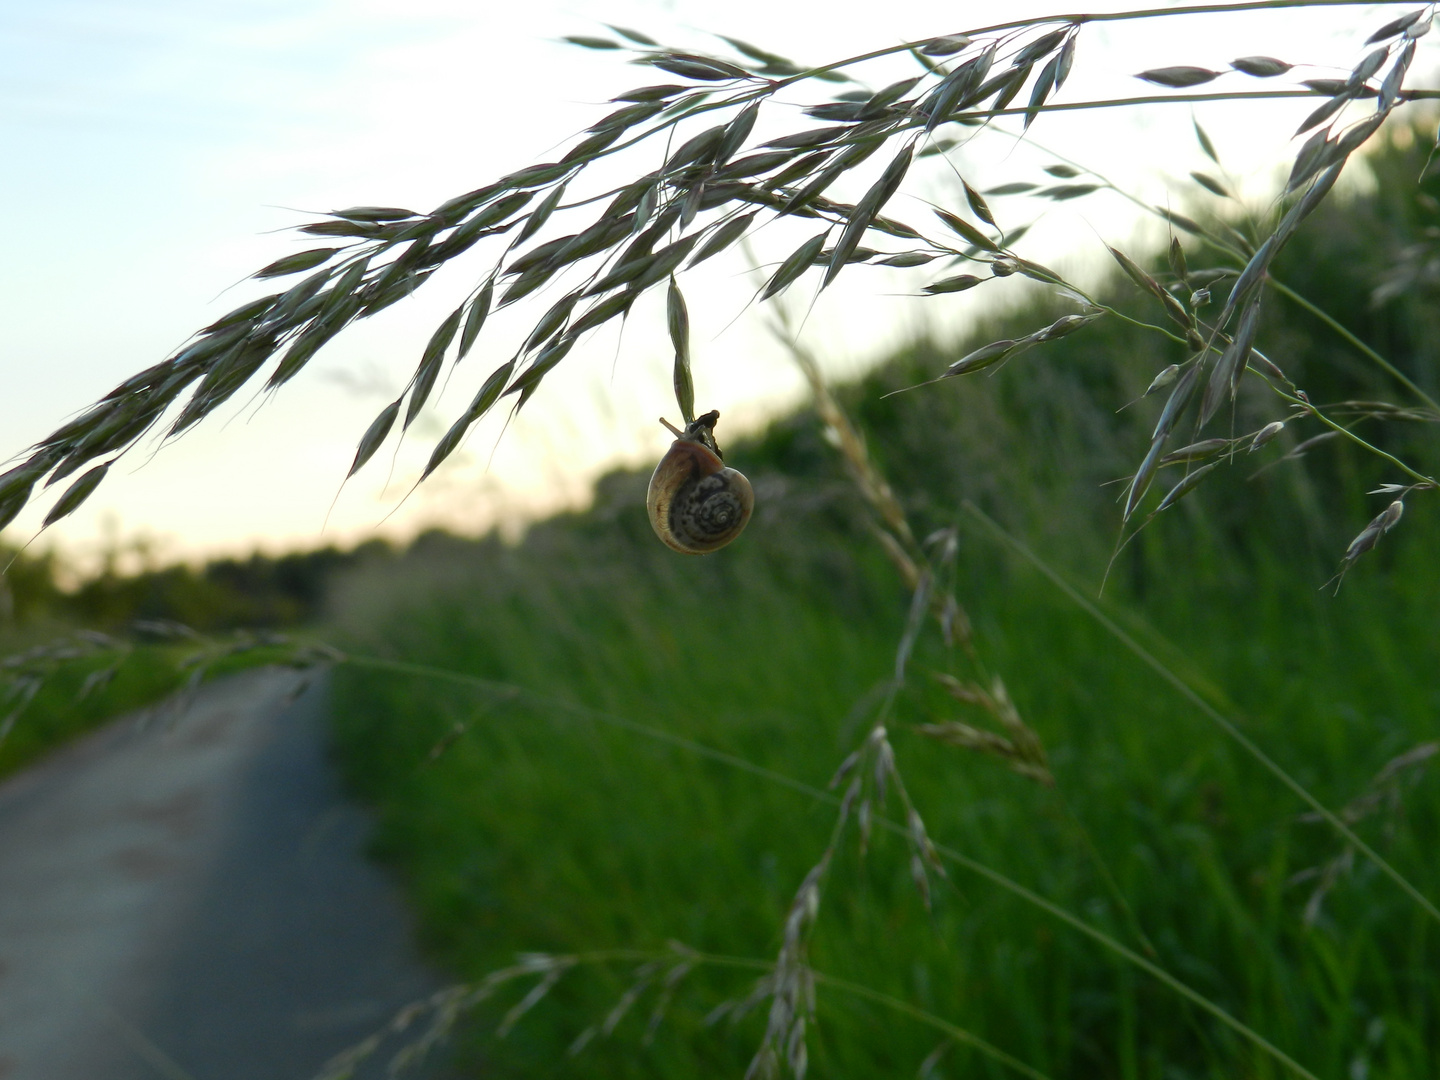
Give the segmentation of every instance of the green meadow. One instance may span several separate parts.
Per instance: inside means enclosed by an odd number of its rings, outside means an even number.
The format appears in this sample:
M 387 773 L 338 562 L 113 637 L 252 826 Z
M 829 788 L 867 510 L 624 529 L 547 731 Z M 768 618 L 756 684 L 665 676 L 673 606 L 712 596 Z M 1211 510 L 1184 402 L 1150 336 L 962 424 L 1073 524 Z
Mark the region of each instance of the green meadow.
M 835 809 L 772 781 L 611 724 L 609 717 L 637 721 L 821 788 L 860 735 L 905 623 L 905 605 L 880 563 L 836 551 L 808 582 L 758 535 L 729 559 L 668 566 L 640 546 L 596 567 L 593 537 L 478 555 L 468 573 L 451 566 L 445 591 L 395 601 L 370 649 L 527 689 L 519 695 L 342 668 L 335 709 L 341 752 L 354 781 L 382 810 L 378 851 L 400 868 L 421 914 L 426 941 L 455 971 L 477 978 L 523 951 L 662 950 L 671 938 L 703 951 L 765 959 L 775 951 L 789 898 L 826 843 Z M 1344 852 L 1327 827 L 1298 820 L 1304 807 L 1084 614 L 993 544 L 968 537 L 964 580 L 985 654 L 1047 746 L 1058 784 L 1049 791 L 979 756 L 933 744 L 892 723 L 901 772 L 934 837 L 1018 881 L 1140 950 L 1325 1076 L 1344 1076 L 1358 1058 L 1387 1076 L 1432 1076 L 1437 1008 L 1433 925 L 1390 883 L 1362 864 L 1336 882 L 1312 926 L 1302 916 L 1313 885 L 1288 880 Z M 927 913 L 910 879 L 905 844 L 880 834 L 863 859 L 850 839 L 826 886 L 812 954 L 817 969 L 905 1000 L 979 1034 L 1052 1076 L 1279 1075 L 1264 1059 L 1151 980 L 1024 902 L 955 867 Z M 1274 562 L 1222 586 L 1158 589 L 1143 610 L 1168 624 L 1181 671 L 1205 675 L 1246 731 L 1332 807 L 1361 796 L 1386 762 L 1435 734 L 1435 606 L 1373 581 L 1330 599 Z M 702 1019 L 721 999 L 747 991 L 745 972 L 700 970 L 683 983 L 649 1047 L 642 1047 L 650 1004 L 569 1067 L 581 1075 L 707 1075 L 742 1070 L 759 1037 L 761 1020 L 706 1027 Z M 563 1066 L 562 1049 L 624 992 L 632 964 L 573 972 L 501 1042 L 474 1037 L 502 1075 L 547 1075 Z M 913 1071 L 941 1037 L 874 1004 L 822 990 L 812 1059 L 819 1075 Z M 1440 804 L 1427 778 L 1361 828 L 1429 896 L 1440 888 L 1429 845 Z M 926 722 L 960 712 L 918 679 L 896 713 Z M 1418 548 L 1400 566 L 1421 593 L 1438 584 Z M 981 1059 L 956 1050 L 944 1075 L 986 1074 Z M 944 667 L 943 649 L 931 645 L 916 665 Z
M 1433 494 L 1416 493 L 1401 525 L 1329 589 L 1346 544 L 1385 503 L 1363 493 L 1392 477 L 1377 459 L 1337 440 L 1281 461 L 1317 429 L 1295 424 L 1261 452 L 1238 454 L 1116 556 L 1119 484 L 1145 450 L 1156 399 L 1122 410 L 1175 355 L 1113 317 L 984 374 L 895 395 L 981 343 L 1034 331 L 1059 312 L 1036 303 L 953 345 L 918 342 L 839 393 L 921 537 L 954 528 L 953 592 L 973 624 L 974 657 L 925 623 L 894 690 L 912 598 L 874 536 L 871 515 L 812 415 L 789 416 L 752 440 L 721 443 L 755 485 L 759 507 L 744 537 L 715 556 L 682 558 L 657 543 L 644 516 L 644 474 L 607 476 L 590 511 L 538 524 L 519 545 L 424 536 L 399 560 L 344 576 L 333 594 L 332 633 L 357 659 L 336 669 L 336 750 L 350 783 L 380 814 L 375 852 L 398 872 L 418 912 L 425 947 L 459 979 L 478 980 L 529 952 L 581 957 L 520 1017 L 540 976 L 512 980 L 460 1020 L 455 1052 L 490 1076 L 742 1076 L 761 1041 L 768 1004 L 738 1008 L 781 947 L 787 909 L 837 827 L 825 785 L 883 712 L 901 778 L 933 841 L 958 855 L 918 889 L 906 837 L 876 827 L 865 845 L 852 812 L 823 881 L 808 956 L 818 974 L 808 1065 L 815 1076 L 1283 1077 L 1285 1054 L 1317 1078 L 1433 1077 L 1440 1057 L 1440 925 L 1174 685 L 1182 682 L 1358 833 L 1424 896 L 1440 898 L 1440 790 L 1428 758 L 1437 737 L 1440 539 Z M 1435 393 L 1440 382 L 1434 297 L 1421 288 L 1376 306 L 1368 290 L 1397 245 L 1436 222 L 1435 182 L 1415 188 L 1420 158 L 1395 150 L 1373 162 L 1381 194 L 1351 195 L 1317 214 L 1273 272 Z M 1259 340 L 1316 402 L 1394 395 L 1394 385 L 1304 307 L 1273 298 Z M 1011 771 L 1003 759 L 927 739 L 919 726 L 957 719 L 997 731 L 983 713 L 945 693 L 940 676 L 1000 678 L 1047 752 L 1053 788 Z M 1434 469 L 1432 426 L 1365 426 L 1365 438 Z M 1282 404 L 1248 383 L 1221 434 L 1241 434 L 1287 414 Z M 1126 281 L 1111 301 L 1155 321 Z M 1114 622 L 1108 627 L 1060 588 L 1038 562 Z M 894 785 L 876 814 L 905 819 Z M 1028 559 L 981 516 L 1036 553 Z

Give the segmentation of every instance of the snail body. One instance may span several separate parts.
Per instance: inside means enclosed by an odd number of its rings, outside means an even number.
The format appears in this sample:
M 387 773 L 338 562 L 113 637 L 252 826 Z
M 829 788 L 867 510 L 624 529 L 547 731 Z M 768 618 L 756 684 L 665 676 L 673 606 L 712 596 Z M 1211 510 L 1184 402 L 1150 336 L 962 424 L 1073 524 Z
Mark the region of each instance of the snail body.
M 661 420 L 677 437 L 653 473 L 647 493 L 647 508 L 651 523 L 660 540 L 677 552 L 700 555 L 715 551 L 731 542 L 743 531 L 751 516 L 754 504 L 753 490 L 747 478 L 737 470 L 725 466 L 712 432 L 720 413 L 712 410 L 693 421 L 682 431 Z

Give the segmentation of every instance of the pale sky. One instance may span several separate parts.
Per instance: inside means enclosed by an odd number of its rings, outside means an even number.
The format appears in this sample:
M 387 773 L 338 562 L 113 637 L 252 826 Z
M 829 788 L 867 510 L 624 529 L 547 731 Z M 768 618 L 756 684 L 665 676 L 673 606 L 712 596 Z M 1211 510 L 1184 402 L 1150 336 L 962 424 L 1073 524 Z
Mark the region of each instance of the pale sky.
M 281 254 L 315 245 L 285 231 L 326 210 L 363 203 L 425 209 L 518 168 L 547 159 L 605 111 L 612 94 L 668 78 L 625 63 L 623 55 L 558 45 L 560 35 L 604 33 L 603 22 L 633 26 L 669 44 L 714 47 L 709 31 L 741 37 L 801 61 L 823 62 L 886 45 L 1059 7 L 1035 3 L 816 4 L 752 0 L 535 0 L 522 4 L 433 0 L 54 0 L 0 3 L 0 203 L 9 209 L 0 301 L 6 331 L 0 397 L 0 459 L 19 452 L 131 374 L 167 356 L 195 329 L 266 289 L 244 278 Z M 635 309 L 623 337 L 602 331 L 570 355 L 501 439 L 498 417 L 481 424 L 457 456 L 396 510 L 432 446 L 545 300 L 496 322 L 392 458 L 394 439 L 342 492 L 323 534 L 322 524 L 366 425 L 406 382 L 434 325 L 470 290 L 489 263 L 473 262 L 436 276 L 416 297 L 345 333 L 274 399 L 260 403 L 247 392 L 176 444 L 131 451 L 84 507 L 39 540 L 85 562 L 107 538 L 149 538 L 165 555 L 185 557 L 409 535 L 436 523 L 472 533 L 584 502 L 591 480 L 610 466 L 654 461 L 669 439 L 655 418 L 675 415 L 661 295 Z M 1348 7 L 1086 26 L 1061 101 L 1147 93 L 1133 71 L 1179 63 L 1221 68 L 1238 55 L 1268 54 L 1323 66 L 1294 76 L 1334 75 L 1358 61 L 1367 32 L 1405 9 Z M 996 134 L 977 141 L 955 162 L 975 187 L 1042 178 L 1052 148 L 1092 165 L 1134 192 L 1160 202 L 1190 169 L 1213 169 L 1195 146 L 1189 105 L 1166 105 L 1120 116 L 1112 112 L 1041 116 L 1024 143 Z M 793 365 L 767 339 L 739 253 L 680 280 L 690 299 L 699 407 L 722 409 L 721 441 L 804 399 Z M 951 331 L 1022 283 L 997 282 L 959 297 L 907 300 L 928 278 L 849 270 L 815 305 L 804 334 L 838 377 L 857 371 L 928 326 Z M 1021 253 L 1084 275 L 1103 239 L 1124 245 L 1159 234 L 1112 194 L 1057 205 L 994 200 L 1005 225 L 1042 217 Z M 1315 101 L 1260 107 L 1219 104 L 1194 107 L 1245 190 L 1262 199 L 1295 151 L 1289 134 Z M 889 212 L 917 222 L 929 214 L 922 200 L 954 201 L 954 182 L 938 167 L 915 173 Z M 762 236 L 761 258 L 779 260 L 811 232 L 803 223 Z M 2 534 L 18 544 L 33 536 L 54 492 Z M 861 72 L 873 87 L 912 72 L 902 60 Z M 796 107 L 776 106 L 770 126 L 807 124 Z M 1435 67 L 1423 47 L 1411 83 Z M 631 176 L 655 167 L 642 157 Z

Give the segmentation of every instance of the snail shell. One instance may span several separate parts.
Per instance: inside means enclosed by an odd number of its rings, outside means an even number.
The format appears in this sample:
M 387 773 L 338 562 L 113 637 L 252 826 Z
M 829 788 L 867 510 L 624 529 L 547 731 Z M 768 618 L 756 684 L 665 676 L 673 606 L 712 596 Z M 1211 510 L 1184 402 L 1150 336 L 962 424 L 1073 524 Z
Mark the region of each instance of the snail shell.
M 712 432 L 720 413 L 713 410 L 692 421 L 682 433 L 664 420 L 660 421 L 678 436 L 653 473 L 647 495 L 647 507 L 652 526 L 661 540 L 675 551 L 690 554 L 706 554 L 727 545 L 743 531 L 751 516 L 754 504 L 753 490 L 747 478 L 736 470 L 725 466 Z

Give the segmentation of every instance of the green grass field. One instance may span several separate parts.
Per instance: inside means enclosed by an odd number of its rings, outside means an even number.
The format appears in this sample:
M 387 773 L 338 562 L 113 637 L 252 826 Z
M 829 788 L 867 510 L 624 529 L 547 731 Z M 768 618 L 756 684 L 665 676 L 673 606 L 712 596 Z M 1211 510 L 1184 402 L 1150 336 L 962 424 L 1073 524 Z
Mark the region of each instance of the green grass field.
M 772 960 L 790 897 L 827 842 L 835 810 L 769 780 L 609 723 L 612 716 L 685 738 L 818 787 L 864 735 L 905 625 L 907 602 L 887 565 L 855 537 L 819 532 L 798 556 L 790 523 L 761 521 L 721 558 L 680 559 L 642 535 L 583 521 L 542 528 L 520 549 L 460 544 L 412 556 L 408 577 L 355 582 L 344 618 L 358 652 L 410 660 L 520 688 L 515 694 L 360 668 L 340 669 L 336 712 L 342 759 L 355 785 L 382 810 L 379 850 L 405 875 L 431 948 L 455 971 L 475 979 L 525 951 L 663 950 L 670 938 L 709 953 Z M 973 613 L 980 647 L 1046 745 L 1058 783 L 1050 791 L 985 758 L 915 736 L 914 724 L 964 715 L 922 675 L 954 664 L 941 643 L 924 638 L 891 727 L 902 774 L 935 839 L 1007 875 L 1144 954 L 1324 1077 L 1431 1077 L 1440 1039 L 1435 925 L 1391 883 L 1362 862 L 1337 881 L 1310 927 L 1302 916 L 1313 885 L 1286 881 L 1343 853 L 1329 827 L 1297 820 L 1306 808 L 1050 583 L 978 528 L 966 530 L 959 592 Z M 862 858 L 852 829 L 826 884 L 811 958 L 820 972 L 867 986 L 962 1026 L 1050 1076 L 1283 1076 L 1272 1061 L 1155 981 L 1043 912 L 963 869 L 952 868 L 928 914 L 911 882 L 905 843 L 880 834 Z M 1120 616 L 1234 717 L 1259 744 L 1332 808 L 1359 797 L 1388 760 L 1435 735 L 1436 574 L 1425 538 L 1398 540 L 1395 562 L 1329 597 L 1298 567 L 1255 553 L 1218 579 L 1184 574 L 1125 589 Z M 682 981 L 651 1042 L 644 1042 L 654 991 L 616 1029 L 567 1067 L 564 1047 L 607 1013 L 629 984 L 633 962 L 574 971 L 502 1041 L 486 1036 L 519 988 L 469 1028 L 467 1049 L 501 1075 L 740 1075 L 759 1041 L 764 1015 L 706 1026 L 704 1016 L 726 997 L 746 994 L 753 974 L 703 967 Z M 817 1076 L 911 1075 L 943 1036 L 879 1004 L 822 986 L 810 1057 Z M 1433 777 L 1421 779 L 1358 828 L 1427 895 L 1440 895 L 1440 871 L 1428 854 L 1440 809 Z M 1008 1075 L 977 1051 L 958 1047 L 943 1058 L 937 1076 Z

